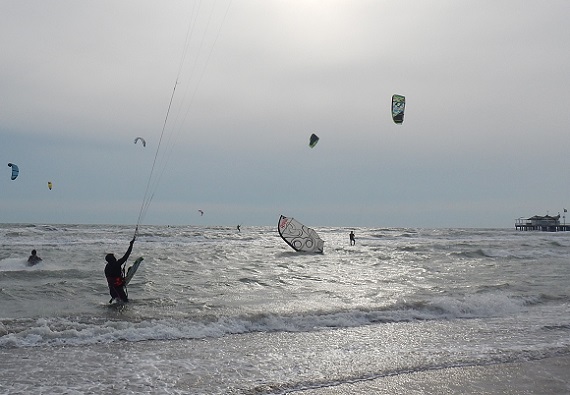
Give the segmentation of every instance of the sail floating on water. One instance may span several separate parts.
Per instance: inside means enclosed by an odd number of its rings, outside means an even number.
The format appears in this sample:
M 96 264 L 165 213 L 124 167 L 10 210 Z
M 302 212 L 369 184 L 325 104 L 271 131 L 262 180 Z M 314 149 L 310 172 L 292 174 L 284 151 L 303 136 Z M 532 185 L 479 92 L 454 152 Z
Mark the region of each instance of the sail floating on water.
M 278 231 L 283 240 L 296 251 L 306 252 L 323 253 L 324 247 L 324 242 L 314 230 L 302 224 L 293 218 L 286 217 L 281 214 L 278 224 Z

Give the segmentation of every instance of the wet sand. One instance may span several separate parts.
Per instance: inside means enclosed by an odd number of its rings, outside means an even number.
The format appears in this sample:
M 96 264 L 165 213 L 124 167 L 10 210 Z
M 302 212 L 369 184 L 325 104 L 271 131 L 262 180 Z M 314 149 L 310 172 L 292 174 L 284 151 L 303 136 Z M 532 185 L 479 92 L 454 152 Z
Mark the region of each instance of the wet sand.
M 390 376 L 331 387 L 298 391 L 294 394 L 311 395 L 403 394 L 535 394 L 570 394 L 570 356 L 565 356 L 534 361 L 484 366 L 451 368 Z

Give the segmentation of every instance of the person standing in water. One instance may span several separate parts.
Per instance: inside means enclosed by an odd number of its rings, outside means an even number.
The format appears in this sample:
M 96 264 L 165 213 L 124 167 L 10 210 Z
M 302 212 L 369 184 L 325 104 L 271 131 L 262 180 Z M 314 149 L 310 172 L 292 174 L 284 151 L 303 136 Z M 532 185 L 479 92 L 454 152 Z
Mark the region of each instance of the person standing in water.
M 355 235 L 353 231 L 351 231 L 349 235 L 350 240 L 350 244 L 351 246 L 355 245 Z
M 135 236 L 131 241 L 128 249 L 123 257 L 118 260 L 115 258 L 114 254 L 110 253 L 105 256 L 106 264 L 104 272 L 108 283 L 109 291 L 111 297 L 110 304 L 115 299 L 119 299 L 123 302 L 128 302 L 128 297 L 125 291 L 124 267 L 122 267 L 128 259 L 132 251 L 135 240 Z
M 29 266 L 32 266 L 42 261 L 42 260 L 37 254 L 36 250 L 35 249 L 31 251 L 31 254 L 28 259 L 27 262 Z

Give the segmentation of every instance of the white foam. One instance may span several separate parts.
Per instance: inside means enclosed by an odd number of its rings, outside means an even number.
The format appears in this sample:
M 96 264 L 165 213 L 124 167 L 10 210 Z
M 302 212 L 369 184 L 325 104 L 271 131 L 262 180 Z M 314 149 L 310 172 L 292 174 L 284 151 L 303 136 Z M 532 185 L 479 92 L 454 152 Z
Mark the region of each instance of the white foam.
M 9 325 L 3 328 L 4 335 L 0 337 L 0 347 L 31 347 L 48 345 L 63 346 L 75 346 L 115 342 L 120 341 L 136 342 L 140 341 L 215 338 L 230 334 L 283 331 L 288 332 L 317 331 L 326 328 L 347 328 L 386 322 L 401 322 L 418 320 L 432 320 L 485 317 L 516 313 L 524 309 L 524 301 L 510 298 L 505 295 L 494 294 L 490 295 L 472 295 L 459 298 L 441 297 L 427 303 L 397 303 L 389 309 L 355 309 L 336 311 L 319 311 L 285 315 L 269 314 L 246 316 L 220 316 L 216 320 L 186 319 L 157 319 L 134 322 L 122 320 L 100 320 L 56 317 L 39 319 L 32 323 L 14 325 L 14 327 L 26 327 L 22 330 L 11 330 Z
M 27 257 L 25 258 L 7 258 L 0 260 L 0 271 L 30 271 L 41 270 L 44 266 L 44 262 L 41 262 L 35 265 L 31 266 L 27 264 Z

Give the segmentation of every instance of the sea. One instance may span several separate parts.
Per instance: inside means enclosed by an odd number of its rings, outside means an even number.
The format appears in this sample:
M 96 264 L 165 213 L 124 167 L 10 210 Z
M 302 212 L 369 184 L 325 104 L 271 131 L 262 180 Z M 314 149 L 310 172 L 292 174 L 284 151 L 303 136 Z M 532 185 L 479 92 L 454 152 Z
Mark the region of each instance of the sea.
M 324 254 L 297 253 L 280 238 L 276 226 L 209 227 L 197 226 L 140 226 L 129 264 L 142 255 L 145 259 L 128 287 L 129 304 L 110 303 L 104 271 L 106 253 L 123 256 L 134 233 L 134 226 L 90 225 L 0 224 L 0 394 L 9 394 L 346 394 L 501 393 L 518 394 L 570 393 L 570 261 L 570 232 L 525 232 L 512 229 L 462 229 L 313 227 L 325 242 Z M 26 266 L 32 248 L 44 261 L 34 266 Z M 356 233 L 356 246 L 349 245 L 349 231 Z

